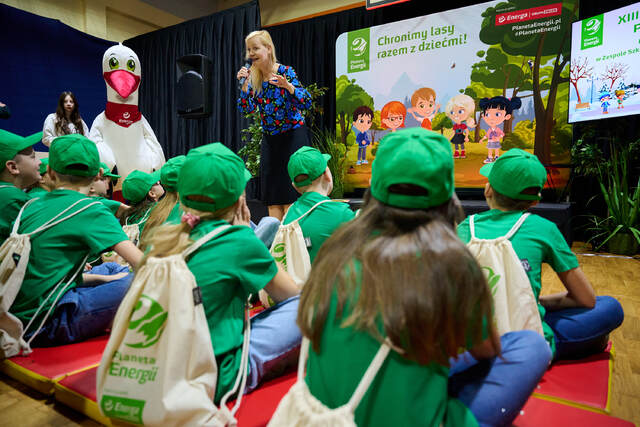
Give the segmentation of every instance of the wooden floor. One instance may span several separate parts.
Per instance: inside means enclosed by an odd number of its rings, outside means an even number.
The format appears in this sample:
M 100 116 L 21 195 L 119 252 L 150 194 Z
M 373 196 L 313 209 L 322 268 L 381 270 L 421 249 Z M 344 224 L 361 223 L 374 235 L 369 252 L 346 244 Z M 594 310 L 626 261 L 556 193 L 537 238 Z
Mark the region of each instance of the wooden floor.
M 640 259 L 581 255 L 584 250 L 581 245 L 573 245 L 581 265 L 599 295 L 610 295 L 620 300 L 625 312 L 624 324 L 611 335 L 615 348 L 615 358 L 612 384 L 611 415 L 636 423 L 640 427 Z M 98 426 L 99 424 L 74 411 L 54 402 L 52 398 L 48 398 L 18 383 L 0 373 L 0 426 L 65 426 L 69 425 Z M 543 271 L 543 294 L 557 292 L 563 289 L 561 283 L 546 265 Z

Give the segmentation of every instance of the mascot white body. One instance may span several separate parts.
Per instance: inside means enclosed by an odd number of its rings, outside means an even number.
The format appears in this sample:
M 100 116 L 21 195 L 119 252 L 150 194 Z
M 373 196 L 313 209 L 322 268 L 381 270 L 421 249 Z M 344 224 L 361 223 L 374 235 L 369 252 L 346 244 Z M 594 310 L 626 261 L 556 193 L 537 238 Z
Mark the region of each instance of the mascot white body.
M 141 69 L 140 62 L 136 54 L 129 48 L 120 44 L 111 47 L 105 52 L 102 63 L 104 79 L 106 83 L 107 93 L 107 102 L 106 109 L 95 118 L 91 127 L 89 138 L 96 143 L 102 161 L 112 168 L 116 165 L 119 173 L 123 178 L 136 169 L 149 173 L 160 168 L 165 162 L 163 151 L 150 125 L 138 110 L 138 91 L 140 83 Z

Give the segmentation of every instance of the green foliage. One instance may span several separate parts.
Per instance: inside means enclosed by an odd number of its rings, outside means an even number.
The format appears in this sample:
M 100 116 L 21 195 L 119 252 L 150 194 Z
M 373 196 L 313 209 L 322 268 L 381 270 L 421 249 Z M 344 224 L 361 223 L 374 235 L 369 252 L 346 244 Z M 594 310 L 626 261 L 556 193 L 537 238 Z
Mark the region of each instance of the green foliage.
M 335 133 L 325 128 L 321 129 L 315 128 L 312 132 L 312 145 L 323 153 L 331 155 L 328 165 L 333 177 L 333 190 L 329 197 L 335 198 L 339 198 L 343 197 L 344 191 L 344 166 L 346 159 L 345 155 L 346 147 L 340 143 Z
M 260 151 L 263 135 L 263 131 L 259 112 L 257 110 L 252 113 L 246 114 L 245 118 L 249 119 L 249 126 L 241 131 L 241 140 L 245 145 L 238 151 L 238 155 L 245 159 L 245 165 L 254 178 L 259 175 L 260 165 Z
M 259 110 L 256 108 L 255 112 L 244 115 L 249 121 L 249 126 L 241 131 L 241 140 L 245 145 L 238 151 L 238 155 L 245 159 L 245 167 L 249 170 L 253 177 L 258 177 L 260 169 L 260 155 L 263 132 Z M 315 125 L 315 121 L 322 116 L 324 112 L 319 99 L 326 94 L 328 87 L 318 87 L 317 83 L 313 83 L 304 88 L 310 93 L 312 101 L 309 109 L 304 112 L 306 126 L 312 129 Z
M 571 148 L 572 159 L 576 173 L 593 176 L 597 178 L 607 209 L 607 216 L 603 217 L 595 215 L 589 215 L 591 226 L 588 230 L 592 235 L 589 241 L 597 244 L 596 250 L 598 250 L 612 238 L 619 233 L 632 235 L 640 245 L 640 178 L 634 190 L 629 184 L 629 169 L 631 162 L 640 154 L 640 140 L 627 144 L 622 144 L 618 142 L 610 142 L 610 159 L 605 159 L 601 150 L 597 145 L 580 140 Z
M 531 149 L 533 148 L 533 144 L 535 132 L 535 123 L 528 120 L 518 122 L 512 132 L 504 136 L 502 143 L 502 150 L 506 151 L 512 148 Z
M 340 126 L 340 139 L 343 144 L 347 145 L 347 137 L 351 131 L 352 114 L 359 106 L 367 106 L 374 110 L 374 102 L 372 97 L 361 87 L 355 83 L 355 80 L 350 80 L 344 75 L 336 79 L 336 111 L 338 118 L 338 122 Z
M 438 112 L 434 117 L 432 121 L 432 131 L 440 131 L 441 134 L 443 134 L 444 129 L 450 129 L 453 127 L 453 123 L 449 117 L 443 112 Z

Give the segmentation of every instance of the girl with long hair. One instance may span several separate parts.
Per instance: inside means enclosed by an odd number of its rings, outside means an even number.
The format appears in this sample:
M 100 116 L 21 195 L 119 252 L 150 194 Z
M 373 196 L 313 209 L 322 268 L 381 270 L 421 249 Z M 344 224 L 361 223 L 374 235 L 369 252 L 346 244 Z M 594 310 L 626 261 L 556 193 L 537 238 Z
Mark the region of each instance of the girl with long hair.
M 237 74 L 238 80 L 246 79 L 242 87 L 238 105 L 239 110 L 246 114 L 254 112 L 258 107 L 261 115 L 264 137 L 261 145 L 260 176 L 261 199 L 268 205 L 269 215 L 281 220 L 288 206 L 296 200 L 298 195 L 292 188 L 287 172 L 287 161 L 298 148 L 311 145 L 308 129 L 304 126 L 305 120 L 304 114 L 311 106 L 311 96 L 299 81 L 293 68 L 278 63 L 273 42 L 268 32 L 262 30 L 252 32 L 245 38 L 247 59 L 252 61 L 250 68 L 242 67 Z
M 46 146 L 50 146 L 51 142 L 58 136 L 77 133 L 86 136 L 90 133 L 86 124 L 82 119 L 79 112 L 79 108 L 77 100 L 74 94 L 69 91 L 65 91 L 60 94 L 57 108 L 55 113 L 49 114 L 45 120 L 43 128 L 43 137 L 42 141 Z
M 244 308 L 250 294 L 256 294 L 263 288 L 277 304 L 273 307 L 251 318 L 247 387 L 247 392 L 255 389 L 261 380 L 280 373 L 287 365 L 294 364 L 301 339 L 300 332 L 295 323 L 298 304 L 298 288 L 286 272 L 280 270 L 268 250 L 249 227 L 250 215 L 244 196 L 245 185 L 251 176 L 238 156 L 222 144 L 216 143 L 195 148 L 189 152 L 180 172 L 177 189 L 180 196 L 180 205 L 184 212 L 181 224 L 167 224 L 152 230 L 149 240 L 149 251 L 145 261 L 151 257 L 164 257 L 180 253 L 195 241 L 220 227 L 227 227 L 195 251 L 187 260 L 187 266 L 193 274 L 200 290 L 218 368 L 218 377 L 214 401 L 218 402 L 225 393 L 232 388 L 240 367 L 243 338 Z
M 365 204 L 359 216 L 335 232 L 321 247 L 301 296 L 297 321 L 310 346 L 305 380 L 312 395 L 329 408 L 338 408 L 348 401 L 383 343 L 391 349 L 354 412 L 356 424 L 371 426 L 401 425 L 450 426 L 507 425 L 516 417 L 548 365 L 550 358 L 549 347 L 541 336 L 531 331 L 512 332 L 500 338 L 495 332 L 492 319 L 492 298 L 482 271 L 454 231 L 462 212 L 454 191 L 452 150 L 445 137 L 421 128 L 410 128 L 389 134 L 382 140 L 372 167 L 371 187 L 365 196 Z M 308 348 L 305 339 L 301 355 Z

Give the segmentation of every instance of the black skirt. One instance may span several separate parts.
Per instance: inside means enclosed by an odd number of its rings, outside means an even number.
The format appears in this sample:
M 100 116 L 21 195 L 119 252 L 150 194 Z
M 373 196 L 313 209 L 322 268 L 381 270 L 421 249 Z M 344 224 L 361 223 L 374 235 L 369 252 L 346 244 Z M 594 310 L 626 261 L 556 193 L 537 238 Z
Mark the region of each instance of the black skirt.
M 292 203 L 299 197 L 299 193 L 294 190 L 287 170 L 287 166 L 290 156 L 301 147 L 311 145 L 309 131 L 305 125 L 282 133 L 274 135 L 265 134 L 261 146 L 260 173 L 260 178 L 261 200 L 269 206 L 274 205 L 283 205 Z

